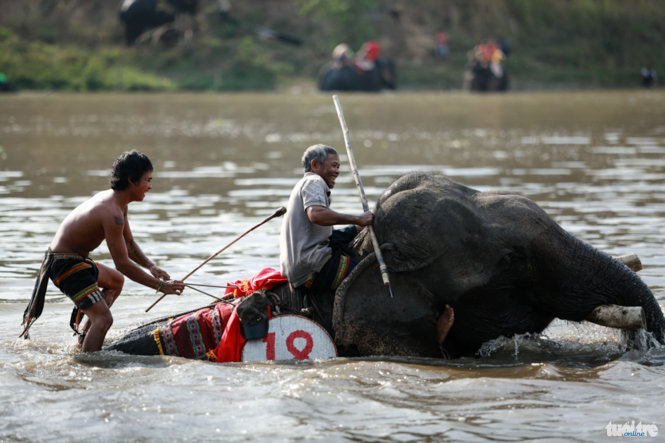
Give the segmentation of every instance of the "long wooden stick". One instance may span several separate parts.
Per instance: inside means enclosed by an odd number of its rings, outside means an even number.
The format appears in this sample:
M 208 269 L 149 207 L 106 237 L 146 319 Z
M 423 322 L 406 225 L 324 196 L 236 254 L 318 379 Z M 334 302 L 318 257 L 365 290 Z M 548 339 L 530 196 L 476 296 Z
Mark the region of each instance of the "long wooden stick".
M 212 298 L 218 301 L 222 301 L 223 300 L 209 293 L 199 289 L 196 287 L 189 284 L 185 284 L 186 287 L 190 288 L 195 291 L 199 292 Z
M 345 121 L 342 109 L 337 95 L 332 96 L 343 133 L 347 154 L 349 159 L 350 165 L 361 200 L 364 212 L 369 211 L 369 206 L 356 164 L 350 141 L 349 130 Z M 381 252 L 379 243 L 372 226 L 368 227 L 376 258 L 378 262 L 382 278 L 384 285 L 388 287 L 389 293 L 392 299 L 393 294 L 389 278 L 388 271 Z
M 209 287 L 214 288 L 229 289 L 229 288 L 233 289 L 237 289 L 237 286 L 219 285 L 202 284 L 198 283 L 191 283 L 191 282 L 185 286 L 190 286 Z
M 281 207 L 272 215 L 260 223 L 251 228 L 231 242 L 221 249 L 212 255 L 188 274 L 180 281 L 184 281 L 193 274 L 199 269 L 211 260 L 234 244 L 239 240 L 252 231 L 256 229 L 269 221 L 274 218 L 279 217 L 286 213 L 286 207 Z M 168 294 L 164 294 L 156 300 L 152 305 L 147 308 L 145 312 L 147 312 L 166 296 Z

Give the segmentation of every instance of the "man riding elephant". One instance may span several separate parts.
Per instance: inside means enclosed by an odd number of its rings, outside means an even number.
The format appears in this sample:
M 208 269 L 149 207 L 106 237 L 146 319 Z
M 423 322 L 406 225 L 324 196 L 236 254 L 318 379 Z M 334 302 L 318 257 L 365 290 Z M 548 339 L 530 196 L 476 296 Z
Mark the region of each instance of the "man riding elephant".
M 281 271 L 294 289 L 310 293 L 310 297 L 316 305 L 317 299 L 329 297 L 357 264 L 358 260 L 350 253 L 348 245 L 363 227 L 371 225 L 374 217 L 370 210 L 358 216 L 339 213 L 330 208 L 330 193 L 339 174 L 340 160 L 337 152 L 333 147 L 317 144 L 307 148 L 302 158 L 305 175 L 294 187 L 290 196 L 286 214 L 283 220 L 280 238 L 280 251 Z M 452 311 L 444 313 L 436 336 L 446 335 L 452 322 Z M 332 225 L 353 223 L 342 230 L 334 230 Z

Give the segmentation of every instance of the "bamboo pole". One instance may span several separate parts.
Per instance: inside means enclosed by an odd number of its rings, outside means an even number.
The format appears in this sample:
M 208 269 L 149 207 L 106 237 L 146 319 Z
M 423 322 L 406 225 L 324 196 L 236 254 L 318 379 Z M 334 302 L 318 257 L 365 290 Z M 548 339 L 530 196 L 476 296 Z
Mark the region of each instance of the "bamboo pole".
M 361 200 L 364 212 L 368 211 L 369 207 L 365 193 L 357 168 L 350 141 L 349 131 L 345 121 L 342 109 L 337 95 L 333 95 L 333 99 L 342 130 L 345 142 L 347 154 L 349 159 L 350 165 Z M 389 278 L 387 267 L 384 261 L 376 235 L 372 226 L 368 227 L 376 258 L 379 264 L 381 275 L 384 285 L 388 287 L 389 293 L 392 299 L 393 294 Z

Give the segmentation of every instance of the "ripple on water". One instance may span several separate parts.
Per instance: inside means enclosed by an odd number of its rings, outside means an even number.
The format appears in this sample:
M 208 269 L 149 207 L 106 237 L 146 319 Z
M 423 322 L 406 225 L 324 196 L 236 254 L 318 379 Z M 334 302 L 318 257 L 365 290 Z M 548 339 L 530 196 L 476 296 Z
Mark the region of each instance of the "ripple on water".
M 544 334 L 494 340 L 483 347 L 480 357 L 444 361 L 408 358 L 340 359 L 299 364 L 266 363 L 221 365 L 177 358 L 127 356 L 110 352 L 79 357 L 68 324 L 72 303 L 51 286 L 43 315 L 33 327 L 31 341 L 17 340 L 20 323 L 44 249 L 67 212 L 97 189 L 104 189 L 114 153 L 134 146 L 149 153 L 155 166 L 154 188 L 143 202 L 130 205 L 131 228 L 145 253 L 177 277 L 183 276 L 212 254 L 285 204 L 291 188 L 301 175 L 300 157 L 304 147 L 318 141 L 342 147 L 332 104 L 327 96 L 292 97 L 283 95 L 56 95 L 11 97 L 13 105 L 0 108 L 4 171 L 0 171 L 0 347 L 0 440 L 79 440 L 103 437 L 111 441 L 172 440 L 282 440 L 419 441 L 538 440 L 595 441 L 605 436 L 607 422 L 653 421 L 665 432 L 664 346 L 655 346 L 645 351 L 629 348 L 619 333 L 598 327 L 555 321 Z M 665 265 L 662 196 L 665 181 L 662 112 L 655 112 L 665 101 L 649 99 L 648 111 L 638 103 L 650 96 L 632 93 L 510 94 L 494 97 L 454 94 L 346 96 L 355 153 L 371 207 L 388 184 L 403 173 L 420 170 L 445 173 L 458 181 L 483 191 L 506 190 L 531 197 L 570 232 L 613 255 L 636 252 L 645 266 L 639 274 L 665 305 Z M 279 219 L 250 234 L 195 275 L 199 283 L 226 284 L 278 263 Z M 166 298 L 149 313 L 144 311 L 155 299 L 154 292 L 127 280 L 123 294 L 113 306 L 114 321 L 109 340 L 140 323 L 207 304 L 208 297 L 190 293 Z M 353 213 L 362 210 L 344 153 L 342 173 L 332 194 L 334 209 Z M 108 249 L 102 245 L 94 258 L 109 263 Z M 54 162 L 53 152 L 72 162 Z M 636 106 L 622 106 L 630 98 Z

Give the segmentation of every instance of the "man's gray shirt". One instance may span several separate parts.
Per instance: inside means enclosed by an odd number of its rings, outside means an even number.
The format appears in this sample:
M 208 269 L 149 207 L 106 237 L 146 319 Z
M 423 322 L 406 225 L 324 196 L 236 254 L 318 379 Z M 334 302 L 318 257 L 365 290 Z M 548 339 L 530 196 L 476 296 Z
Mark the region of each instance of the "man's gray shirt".
M 307 172 L 301 180 L 294 187 L 290 196 L 285 217 L 282 223 L 280 238 L 280 271 L 294 287 L 300 286 L 308 281 L 314 272 L 319 272 L 332 255 L 332 250 L 328 244 L 333 228 L 332 226 L 322 226 L 311 222 L 308 217 L 306 211 L 310 206 L 322 206 L 326 208 L 330 206 L 330 189 L 322 177 L 312 172 Z

